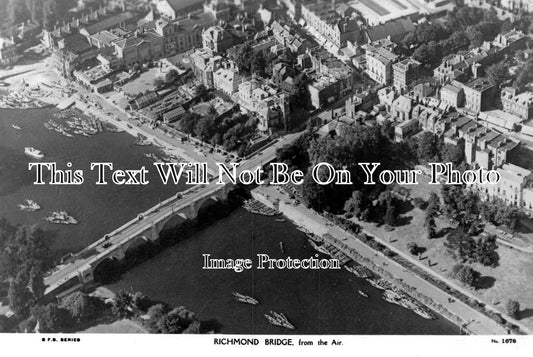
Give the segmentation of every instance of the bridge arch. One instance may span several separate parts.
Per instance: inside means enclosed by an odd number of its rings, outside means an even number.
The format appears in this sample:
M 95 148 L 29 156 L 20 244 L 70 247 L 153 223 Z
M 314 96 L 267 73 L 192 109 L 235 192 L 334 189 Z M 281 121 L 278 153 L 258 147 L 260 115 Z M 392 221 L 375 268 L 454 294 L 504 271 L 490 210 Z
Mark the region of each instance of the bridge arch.
M 93 280 L 98 283 L 109 283 L 115 281 L 119 276 L 122 272 L 123 269 L 121 261 L 115 256 L 110 256 L 103 259 L 96 264 L 93 269 Z

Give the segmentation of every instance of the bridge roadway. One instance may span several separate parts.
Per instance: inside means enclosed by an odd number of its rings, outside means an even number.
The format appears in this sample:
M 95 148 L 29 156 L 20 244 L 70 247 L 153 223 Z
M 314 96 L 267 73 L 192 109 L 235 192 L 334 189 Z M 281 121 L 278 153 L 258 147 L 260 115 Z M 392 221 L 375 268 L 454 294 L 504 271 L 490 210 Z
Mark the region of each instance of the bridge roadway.
M 47 287 L 45 294 L 53 292 L 74 278 L 79 278 L 83 284 L 83 273 L 94 269 L 94 264 L 114 255 L 132 240 L 136 239 L 145 232 L 156 226 L 159 222 L 163 222 L 194 204 L 199 201 L 211 196 L 226 186 L 215 184 L 219 177 L 215 177 L 208 185 L 196 186 L 181 192 L 179 195 L 175 195 L 142 213 L 143 219 L 135 218 L 113 231 L 76 254 L 76 260 L 67 264 L 56 267 L 44 280 Z M 263 150 L 253 157 L 240 163 L 237 169 L 238 173 L 246 169 L 254 169 L 272 161 L 275 157 L 277 149 L 292 142 L 299 137 L 300 133 L 288 135 Z M 104 248 L 103 243 L 110 246 Z M 224 181 L 228 185 L 226 177 Z

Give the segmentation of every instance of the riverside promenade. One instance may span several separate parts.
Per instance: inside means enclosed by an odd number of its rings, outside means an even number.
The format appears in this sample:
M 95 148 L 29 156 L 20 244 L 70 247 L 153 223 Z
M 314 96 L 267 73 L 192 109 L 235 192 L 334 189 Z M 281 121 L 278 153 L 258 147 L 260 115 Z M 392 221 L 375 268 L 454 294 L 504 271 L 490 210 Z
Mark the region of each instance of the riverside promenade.
M 258 194 L 266 198 L 271 202 L 280 202 L 280 211 L 295 223 L 314 232 L 322 234 L 327 233 L 350 248 L 355 250 L 363 257 L 368 259 L 393 276 L 416 289 L 419 293 L 431 299 L 437 304 L 444 306 L 451 314 L 458 316 L 464 321 L 463 327 L 467 329 L 473 334 L 482 335 L 507 335 L 507 330 L 488 317 L 423 279 L 389 258 L 371 248 L 341 228 L 334 225 L 315 211 L 307 208 L 303 204 L 291 205 L 288 195 L 271 186 L 262 186 L 253 190 Z M 295 214 L 286 214 L 292 210 Z M 448 299 L 454 299 L 453 303 Z

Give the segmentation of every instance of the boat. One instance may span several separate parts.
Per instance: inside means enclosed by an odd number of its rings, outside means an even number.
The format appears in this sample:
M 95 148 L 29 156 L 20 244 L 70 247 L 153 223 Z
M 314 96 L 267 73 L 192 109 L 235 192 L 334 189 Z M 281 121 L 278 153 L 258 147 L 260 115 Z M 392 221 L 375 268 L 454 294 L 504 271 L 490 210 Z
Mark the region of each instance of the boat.
M 232 294 L 237 301 L 253 305 L 258 305 L 259 303 L 259 301 L 249 296 L 241 294 L 237 292 L 233 292 Z
M 244 202 L 243 208 L 247 210 L 252 213 L 257 214 L 268 216 L 272 216 L 280 214 L 274 209 L 269 207 L 268 207 L 260 202 L 253 199 L 249 199 Z
M 276 218 L 275 221 L 280 222 L 285 222 L 285 219 L 281 218 Z
M 22 129 L 18 126 L 14 124 L 12 124 L 12 127 L 17 130 L 21 130 Z
M 264 314 L 265 317 L 269 323 L 273 325 L 282 327 L 293 330 L 295 329 L 294 325 L 292 325 L 284 314 L 275 312 L 271 310 L 269 314 Z
M 32 212 L 39 210 L 41 207 L 34 201 L 29 199 L 25 199 L 25 204 L 18 204 L 18 206 L 21 211 Z
M 44 158 L 44 154 L 40 151 L 32 147 L 25 147 L 24 151 L 26 155 L 37 159 L 41 159 Z
M 58 211 L 54 211 L 49 217 L 46 217 L 43 219 L 51 223 L 60 224 L 70 225 L 71 224 L 78 224 L 78 221 L 67 213 L 66 211 L 62 210 Z
M 279 243 L 280 249 L 282 253 L 285 253 L 285 251 L 284 247 L 283 242 L 280 241 Z
M 360 290 L 358 290 L 359 295 L 363 296 L 363 297 L 367 298 L 369 297 L 368 294 L 367 294 L 364 292 Z

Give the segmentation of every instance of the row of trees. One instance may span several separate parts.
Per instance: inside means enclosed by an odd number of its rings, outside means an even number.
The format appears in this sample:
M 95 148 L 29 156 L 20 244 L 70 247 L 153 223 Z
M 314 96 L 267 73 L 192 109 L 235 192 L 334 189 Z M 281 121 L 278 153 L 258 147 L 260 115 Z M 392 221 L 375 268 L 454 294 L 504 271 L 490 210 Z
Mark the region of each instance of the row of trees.
M 485 266 L 498 266 L 499 258 L 497 251 L 496 236 L 492 235 L 484 235 L 475 239 L 470 235 L 461 229 L 455 229 L 449 233 L 446 239 L 445 246 L 451 250 L 457 259 L 463 263 L 473 263 L 477 262 Z
M 492 40 L 496 35 L 502 31 L 508 31 L 517 25 L 507 20 L 503 21 L 498 18 L 496 13 L 493 9 L 489 10 L 474 7 L 462 6 L 448 12 L 447 17 L 447 22 L 444 26 L 438 23 L 425 23 L 418 26 L 413 33 L 409 34 L 403 41 L 403 49 L 409 53 L 410 49 L 414 48 L 412 54 L 414 58 L 424 64 L 431 66 L 437 65 L 441 61 L 442 57 L 475 47 L 481 46 L 484 41 Z
M 183 306 L 172 308 L 165 304 L 160 303 L 156 303 L 143 294 L 139 292 L 133 294 L 120 290 L 113 302 L 112 312 L 117 316 L 121 318 L 127 318 L 138 317 L 142 315 L 147 315 L 144 325 L 153 333 L 177 334 L 186 333 L 200 333 L 201 322 L 196 318 L 194 313 L 188 310 Z
M 69 327 L 79 323 L 85 322 L 96 316 L 98 312 L 105 308 L 104 303 L 98 298 L 86 294 L 82 292 L 75 292 L 65 297 L 61 303 L 50 303 L 46 305 L 36 305 L 31 308 L 31 315 L 39 325 L 40 332 L 57 332 L 64 331 L 65 327 Z
M 8 24 L 16 24 L 30 20 L 48 29 L 53 28 L 57 21 L 61 21 L 72 7 L 76 6 L 76 0 L 8 0 L 0 2 L 0 15 L 4 19 L 8 19 Z
M 178 122 L 178 126 L 182 132 L 193 135 L 203 141 L 211 143 L 213 145 L 222 145 L 226 151 L 235 151 L 238 155 L 243 156 L 248 148 L 250 140 L 255 136 L 257 125 L 257 119 L 251 118 L 247 115 L 241 114 L 237 114 L 221 119 L 217 119 L 218 113 L 214 110 L 210 110 L 208 114 L 202 117 L 196 113 L 188 113 Z
M 21 225 L 15 227 L 8 223 L 5 219 L 0 218 L 0 279 L 5 280 L 9 280 L 8 298 L 11 308 L 16 315 L 20 317 L 27 315 L 31 306 L 43 295 L 45 290 L 44 279 L 44 271 L 51 266 L 51 260 L 48 248 L 45 242 L 45 238 L 43 232 L 34 226 L 30 227 Z

